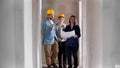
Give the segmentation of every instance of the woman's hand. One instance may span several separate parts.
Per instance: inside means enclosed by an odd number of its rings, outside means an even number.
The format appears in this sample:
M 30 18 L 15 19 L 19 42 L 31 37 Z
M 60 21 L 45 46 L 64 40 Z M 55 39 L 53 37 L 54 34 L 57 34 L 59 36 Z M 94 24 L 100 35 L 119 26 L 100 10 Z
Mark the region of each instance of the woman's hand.
M 75 35 L 72 37 L 76 38 L 79 36 Z
M 60 41 L 65 42 L 66 40 L 66 38 L 64 38 Z

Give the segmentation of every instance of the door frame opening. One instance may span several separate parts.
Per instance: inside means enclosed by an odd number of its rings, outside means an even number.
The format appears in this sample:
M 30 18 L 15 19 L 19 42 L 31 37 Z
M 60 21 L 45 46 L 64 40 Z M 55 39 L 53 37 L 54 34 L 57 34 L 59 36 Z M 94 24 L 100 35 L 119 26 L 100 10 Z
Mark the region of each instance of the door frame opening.
M 86 42 L 85 44 L 86 40 L 86 33 L 85 35 L 86 31 L 86 17 L 85 19 L 86 13 L 86 8 L 82 8 L 85 7 L 86 4 L 85 3 L 86 0 L 79 0 L 79 25 L 81 29 L 81 37 L 79 41 L 80 42 L 79 55 L 80 59 L 79 57 L 79 67 L 82 68 L 86 68 L 85 63 L 86 65 L 86 56 L 84 59 L 84 57 L 86 54 L 87 53 L 85 49 L 86 49 Z M 42 0 L 39 0 L 39 24 L 38 37 L 37 51 L 37 68 L 42 68 L 42 64 L 43 66 L 41 59 L 42 61 L 42 44 L 41 40 L 42 42 L 41 36 L 42 38 L 41 32 L 41 28 L 42 14 Z

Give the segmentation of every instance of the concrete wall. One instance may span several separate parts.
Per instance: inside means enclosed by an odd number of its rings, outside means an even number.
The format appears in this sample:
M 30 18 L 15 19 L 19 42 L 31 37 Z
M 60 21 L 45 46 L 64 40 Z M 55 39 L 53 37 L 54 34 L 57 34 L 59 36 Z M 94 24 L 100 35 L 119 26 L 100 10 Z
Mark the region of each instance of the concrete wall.
M 119 26 L 120 24 L 119 22 L 120 18 L 120 7 L 119 7 L 120 5 L 120 1 L 118 0 L 90 0 L 92 1 L 87 0 L 86 3 L 86 19 L 87 17 L 86 22 L 87 39 L 88 57 L 87 56 L 88 60 L 88 68 L 115 68 L 120 67 L 120 45 L 119 47 L 120 41 L 119 43 L 120 37 L 119 38 L 120 33 L 120 29 L 119 31 L 120 28 Z
M 38 24 L 40 26 L 38 21 L 40 21 L 38 19 L 39 15 L 38 17 L 39 13 L 38 15 L 39 9 L 38 10 L 39 6 L 39 1 L 37 0 L 32 0 L 32 31 L 33 43 L 33 47 L 32 45 L 33 49 L 33 60 L 34 58 L 33 63 L 34 66 L 32 67 L 37 68 L 37 50 L 38 36 Z
M 120 1 L 118 0 L 86 0 L 86 9 L 83 10 L 86 10 L 86 21 L 84 20 L 86 23 L 86 37 L 88 42 L 86 44 L 88 49 L 87 52 L 88 66 L 84 68 L 115 68 L 115 65 L 120 65 L 120 48 L 119 44 L 120 44 L 119 40 L 120 40 L 120 29 L 119 25 L 120 25 L 119 21 L 120 15 Z M 1 0 L 0 3 L 0 68 L 24 68 L 24 21 L 23 2 L 24 4 L 23 0 L 9 0 L 11 1 L 5 0 Z M 74 7 L 78 6 L 77 0 L 76 1 L 70 0 L 72 1 L 65 0 L 64 2 L 61 0 L 55 0 L 51 1 L 47 0 L 43 0 L 43 5 L 42 14 L 43 20 L 45 19 L 46 15 L 45 16 L 46 11 L 48 8 L 52 8 L 55 9 L 56 13 L 55 15 L 57 20 L 57 16 L 59 12 L 65 13 L 66 16 L 67 14 L 66 23 L 67 23 L 68 19 L 71 14 L 75 14 L 78 18 L 78 10 Z M 33 57 L 33 67 L 36 68 L 37 66 L 37 50 L 38 40 L 41 41 L 38 39 L 38 35 L 37 31 L 39 31 L 38 26 L 39 25 L 38 20 L 38 9 L 38 0 L 33 0 L 33 6 L 32 27 L 33 28 L 32 35 L 33 40 L 32 43 L 33 51 L 32 49 Z M 69 3 L 66 5 L 65 1 L 66 2 Z M 67 6 L 67 7 L 63 7 L 63 6 Z M 59 8 L 57 7 L 58 5 L 59 7 Z M 42 62 L 45 63 L 45 61 Z M 72 12 L 71 10 L 72 8 Z M 103 15 L 102 13 L 103 11 Z
M 0 3 L 0 68 L 23 68 L 24 66 L 24 50 L 23 46 L 24 48 L 23 43 L 23 8 L 22 10 L 23 6 L 23 1 L 21 0 L 22 1 L 16 0 L 1 0 Z
M 80 0 L 43 0 L 42 3 L 42 15 L 43 19 L 42 20 L 46 19 L 46 10 L 51 8 L 52 9 L 56 10 L 55 11 L 55 19 L 57 22 L 58 16 L 60 13 L 64 13 L 66 17 L 66 23 L 68 23 L 68 20 L 71 15 L 76 15 L 78 18 L 79 13 L 78 15 L 79 9 L 78 11 L 79 3 L 78 1 Z
M 1 7 L 0 14 L 0 58 L 1 56 L 0 61 L 0 68 L 15 68 L 16 65 L 14 64 L 16 63 L 15 56 L 15 13 L 14 15 L 15 11 L 15 3 L 14 2 L 16 1 L 13 0 L 9 1 L 9 4 L 7 0 L 1 0 L 0 3 L 0 9 Z
M 119 28 L 120 24 L 120 12 L 119 14 L 120 10 L 120 6 L 119 8 L 120 4 L 120 1 L 118 0 L 103 0 L 103 24 L 104 22 L 103 27 L 103 68 L 115 68 L 115 65 L 119 65 L 120 68 L 120 48 L 119 44 L 120 46 L 120 41 L 119 41 L 120 39 L 120 35 L 119 37 L 120 33 L 120 29 L 119 31 L 120 27 Z
M 33 37 L 32 41 L 33 39 L 32 43 L 33 42 L 32 46 L 33 44 L 32 49 L 33 47 L 33 53 L 32 51 L 33 55 L 33 68 L 41 68 L 42 67 L 42 63 L 41 59 L 42 61 L 41 56 L 42 58 L 41 53 L 42 53 L 41 46 L 42 46 L 41 41 L 42 39 L 41 34 L 40 30 L 41 32 L 41 21 L 42 15 L 41 17 L 41 12 L 42 8 L 41 10 L 42 5 L 42 3 L 41 5 L 42 0 L 32 0 L 32 39 Z
M 23 0 L 15 0 L 15 30 L 14 28 L 15 32 L 15 55 L 16 63 L 16 67 L 14 68 L 24 68 L 24 27 L 23 24 L 24 26 L 24 22 L 23 15 L 24 15 L 23 8 L 24 7 L 23 4 L 24 3 Z
M 87 57 L 88 61 L 87 65 L 89 65 L 85 68 L 102 68 L 102 59 L 103 61 L 102 57 L 103 51 L 102 53 L 103 46 L 102 48 L 103 44 L 102 45 L 103 41 L 102 43 L 103 38 L 103 34 L 102 36 L 103 32 L 103 30 L 102 26 L 103 28 L 102 17 L 102 0 L 86 0 L 86 37 L 87 41 L 86 42 L 87 48 L 86 52 L 87 50 Z M 83 23 L 84 25 L 84 22 Z M 83 46 L 84 48 L 84 45 Z
M 1 0 L 0 3 L 0 68 L 26 68 L 24 67 L 30 68 L 37 68 L 38 64 L 36 63 L 42 59 L 39 60 L 37 59 L 41 57 L 36 53 L 38 53 L 38 49 L 39 49 L 37 45 L 41 46 L 40 45 L 40 36 L 37 35 L 40 34 L 40 27 L 38 20 L 39 22 L 39 5 L 40 1 L 38 0 L 33 0 L 33 3 L 32 0 L 9 0 L 11 1 L 5 0 Z M 32 25 L 32 27 L 30 28 L 28 27 Z M 28 42 L 30 40 L 32 40 L 32 42 Z M 33 43 L 30 45 L 28 45 L 30 43 Z M 27 41 L 27 46 L 26 44 L 25 44 Z M 33 29 L 30 31 L 28 30 Z M 33 6 L 30 5 L 33 4 Z M 28 34 L 28 35 L 25 34 L 29 33 Z M 30 64 L 33 63 L 32 65 Z M 26 25 L 27 23 L 27 27 Z M 34 13 L 31 13 L 32 12 Z M 31 35 L 33 36 L 30 36 Z M 28 37 L 30 38 L 27 38 Z M 30 58 L 31 57 L 33 58 Z M 32 61 L 34 62 L 31 62 Z M 28 67 L 27 66 L 28 64 Z M 40 65 L 39 66 L 40 68 Z

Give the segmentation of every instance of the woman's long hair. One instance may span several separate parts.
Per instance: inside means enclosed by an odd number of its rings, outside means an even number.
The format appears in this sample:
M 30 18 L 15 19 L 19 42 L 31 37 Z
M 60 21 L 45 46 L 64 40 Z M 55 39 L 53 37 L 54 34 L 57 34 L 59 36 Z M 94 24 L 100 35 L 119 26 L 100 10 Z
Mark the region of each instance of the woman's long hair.
M 76 16 L 75 15 L 71 15 L 69 19 L 69 23 L 71 26 L 71 21 L 70 21 L 73 16 L 74 19 L 74 26 L 77 25 Z

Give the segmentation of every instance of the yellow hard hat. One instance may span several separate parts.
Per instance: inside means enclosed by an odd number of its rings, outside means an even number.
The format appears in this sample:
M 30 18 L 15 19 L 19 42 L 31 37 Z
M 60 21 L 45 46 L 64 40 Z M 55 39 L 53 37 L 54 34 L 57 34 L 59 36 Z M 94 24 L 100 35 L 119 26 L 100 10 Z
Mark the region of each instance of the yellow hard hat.
M 53 9 L 48 9 L 47 12 L 47 14 L 54 14 L 55 13 Z
M 65 15 L 63 14 L 59 14 L 58 18 L 61 17 L 65 18 Z

